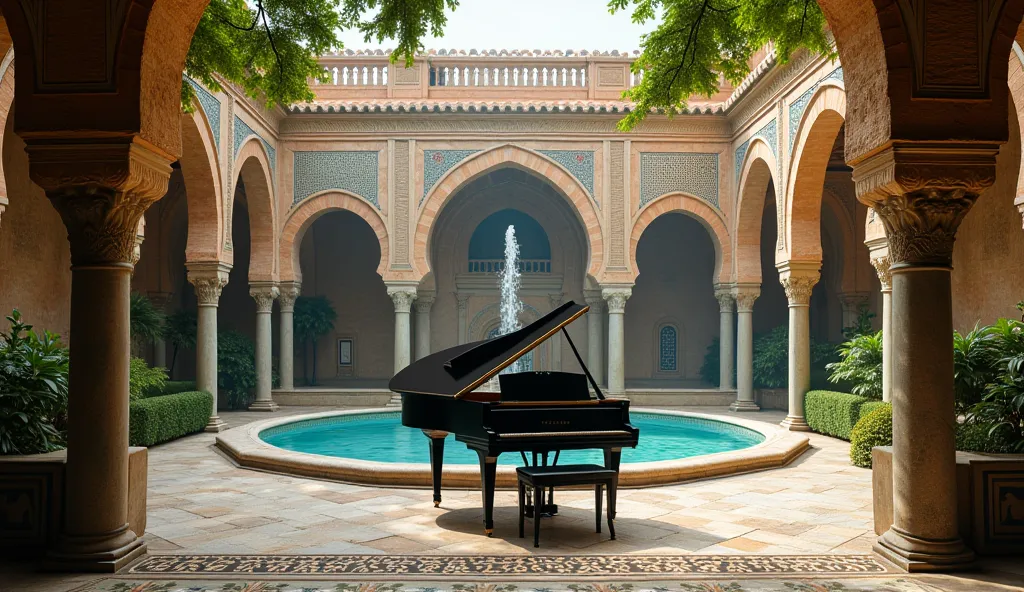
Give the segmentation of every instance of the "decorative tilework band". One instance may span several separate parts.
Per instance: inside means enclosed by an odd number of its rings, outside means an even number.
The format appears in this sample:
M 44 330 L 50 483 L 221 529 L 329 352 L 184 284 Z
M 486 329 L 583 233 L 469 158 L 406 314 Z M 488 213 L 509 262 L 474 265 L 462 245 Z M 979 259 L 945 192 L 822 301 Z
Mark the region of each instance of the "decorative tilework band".
M 219 100 L 196 81 L 186 75 L 185 79 L 193 89 L 200 104 L 210 124 L 216 147 L 219 152 L 221 137 L 220 121 L 221 111 L 221 104 Z
M 421 205 L 430 190 L 434 187 L 444 174 L 460 162 L 482 151 L 480 150 L 425 150 L 424 155 L 424 176 L 423 193 L 420 200 Z
M 594 192 L 594 152 L 578 150 L 539 150 L 540 153 L 555 161 L 567 170 L 586 188 L 588 192 L 596 201 L 597 197 Z
M 760 138 L 766 142 L 769 146 L 778 163 L 779 159 L 778 150 L 778 128 L 777 119 L 773 118 L 737 148 L 735 152 L 734 169 L 736 184 L 738 184 L 745 157 L 750 145 L 754 138 Z
M 719 161 L 717 153 L 645 152 L 640 154 L 640 207 L 660 196 L 672 192 L 684 192 L 695 196 L 716 207 L 719 205 Z
M 789 105 L 788 122 L 789 152 L 792 153 L 795 145 L 795 138 L 797 129 L 805 111 L 813 95 L 822 84 L 829 80 L 836 80 L 840 82 L 844 82 L 843 71 L 842 67 L 838 67 L 820 80 L 808 89 Z
M 234 122 L 234 137 L 233 158 L 237 158 L 239 151 L 246 140 L 251 136 L 257 137 L 264 147 L 267 153 L 272 178 L 276 178 L 276 150 L 270 143 L 236 115 Z
M 355 194 L 367 200 L 379 209 L 379 155 L 377 151 L 298 151 L 293 153 L 293 205 L 316 193 L 333 189 L 342 190 Z

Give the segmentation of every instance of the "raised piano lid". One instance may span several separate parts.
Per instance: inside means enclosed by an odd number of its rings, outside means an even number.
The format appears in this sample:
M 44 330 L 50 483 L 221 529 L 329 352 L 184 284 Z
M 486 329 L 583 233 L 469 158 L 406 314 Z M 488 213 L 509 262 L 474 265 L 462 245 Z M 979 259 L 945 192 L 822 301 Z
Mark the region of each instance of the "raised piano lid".
M 531 324 L 510 334 L 486 340 L 461 345 L 434 353 L 414 362 L 395 375 L 389 383 L 389 389 L 395 392 L 446 396 L 459 398 L 477 388 L 506 367 L 539 345 L 588 311 L 590 307 L 570 301 L 561 305 Z

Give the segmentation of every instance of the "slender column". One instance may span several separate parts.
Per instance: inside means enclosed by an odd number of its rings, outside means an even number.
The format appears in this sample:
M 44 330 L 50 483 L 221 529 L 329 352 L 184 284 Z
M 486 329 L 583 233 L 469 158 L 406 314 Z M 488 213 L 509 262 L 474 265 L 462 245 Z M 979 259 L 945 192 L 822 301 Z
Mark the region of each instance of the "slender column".
M 789 396 L 787 416 L 780 425 L 790 431 L 810 431 L 804 416 L 804 398 L 810 387 L 810 351 L 809 306 L 813 288 L 819 279 L 820 262 L 791 262 L 784 263 L 779 266 L 780 278 L 789 303 L 788 368 L 788 386 Z
M 715 292 L 720 308 L 720 382 L 719 386 L 720 390 L 732 390 L 733 386 L 734 340 L 733 318 L 735 313 L 736 302 L 731 287 L 717 287 Z
M 139 144 L 111 138 L 107 144 L 61 144 L 27 136 L 30 178 L 43 188 L 67 228 L 71 256 L 70 361 L 67 444 L 62 531 L 49 558 L 57 569 L 113 572 L 145 552 L 146 546 L 128 526 L 128 420 L 130 337 L 129 301 L 133 251 L 138 223 L 146 208 L 166 192 L 171 158 Z
M 395 316 L 394 365 L 396 373 L 408 366 L 411 361 L 411 337 L 410 314 L 412 304 L 416 297 L 416 290 L 414 286 L 393 286 L 388 288 L 388 293 L 395 305 Z
M 608 351 L 608 390 L 610 394 L 621 396 L 625 394 L 624 377 L 624 313 L 626 301 L 631 296 L 631 288 L 627 287 L 602 289 L 602 296 L 607 303 L 609 340 Z
M 562 371 L 561 355 L 562 351 L 562 345 L 561 332 L 558 332 L 549 339 L 551 355 L 550 360 L 550 368 L 554 371 Z M 549 294 L 549 303 L 552 310 L 556 308 L 562 304 L 565 294 L 563 293 L 558 293 L 554 294 Z
M 434 295 L 425 293 L 418 296 L 415 303 L 416 317 L 415 316 L 416 328 L 415 357 L 418 360 L 430 354 L 430 313 L 434 300 Z
M 166 340 L 162 336 L 156 338 L 153 345 L 154 359 L 153 367 L 160 367 L 167 368 Z M 173 295 L 172 293 L 164 292 L 149 292 L 147 295 L 150 300 L 159 311 L 166 313 L 167 307 Z
M 457 331 L 458 329 L 457 343 L 461 345 L 468 341 L 468 337 L 467 333 L 468 327 L 467 310 L 468 306 L 469 294 L 455 293 L 457 305 Z
M 754 303 L 759 296 L 760 288 L 756 285 L 739 285 L 733 288 L 737 311 L 737 399 L 729 408 L 734 411 L 759 411 L 759 407 L 754 401 L 753 378 L 753 321 L 752 316 Z
M 599 292 L 585 297 L 585 301 L 590 307 L 587 317 L 588 337 L 588 354 L 587 365 L 596 382 L 600 385 L 604 382 L 604 368 L 603 355 L 605 346 L 602 319 L 602 308 L 604 301 Z
M 256 396 L 255 400 L 250 406 L 248 410 L 274 412 L 280 407 L 272 399 L 272 319 L 273 303 L 280 293 L 279 289 L 276 285 L 262 283 L 254 284 L 250 287 L 250 294 L 257 304 L 256 317 Z
M 890 402 L 891 398 L 893 368 L 892 363 L 893 358 L 892 341 L 892 279 L 890 269 L 890 260 L 887 251 L 885 255 L 876 256 L 871 258 L 871 262 L 875 269 L 881 284 L 882 306 L 882 337 L 883 349 L 882 372 L 882 393 L 883 401 Z
M 892 332 L 893 372 L 891 390 L 893 413 L 893 526 L 877 540 L 874 550 L 907 571 L 947 571 L 971 566 L 973 554 L 959 538 L 955 455 L 954 372 L 952 347 L 951 266 L 956 229 L 982 191 L 994 182 L 997 145 L 947 143 L 940 146 L 898 143 L 856 164 L 854 176 L 860 200 L 874 208 L 884 225 L 888 239 L 892 285 Z
M 280 327 L 279 360 L 280 386 L 281 390 L 289 391 L 294 389 L 294 309 L 296 300 L 300 294 L 302 288 L 298 282 L 285 282 L 280 285 L 279 307 L 280 313 Z
M 188 280 L 194 286 L 198 302 L 196 378 L 198 390 L 210 393 L 213 400 L 212 413 L 205 430 L 209 432 L 220 432 L 227 426 L 218 415 L 218 401 L 217 380 L 218 374 L 217 353 L 218 349 L 217 336 L 217 308 L 223 287 L 227 284 L 230 267 L 221 263 L 193 263 L 188 266 Z

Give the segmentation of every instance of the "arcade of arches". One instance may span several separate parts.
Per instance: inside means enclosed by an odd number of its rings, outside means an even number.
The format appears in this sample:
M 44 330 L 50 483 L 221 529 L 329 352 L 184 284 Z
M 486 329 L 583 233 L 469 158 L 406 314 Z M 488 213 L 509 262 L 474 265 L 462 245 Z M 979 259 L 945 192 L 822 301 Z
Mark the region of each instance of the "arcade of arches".
M 320 395 L 382 394 L 392 373 L 430 352 L 490 335 L 497 322 L 495 275 L 502 229 L 513 223 L 522 241 L 524 322 L 569 299 L 590 304 L 591 313 L 569 330 L 588 366 L 610 393 L 639 398 L 667 390 L 698 404 L 731 404 L 735 410 L 757 410 L 751 366 L 752 335 L 788 324 L 790 356 L 787 428 L 803 431 L 810 340 L 836 341 L 863 307 L 887 333 L 886 395 L 894 402 L 896 493 L 894 527 L 879 540 L 878 551 L 909 569 L 947 569 L 969 562 L 970 554 L 957 537 L 952 437 L 944 410 L 952 410 L 952 360 L 935 348 L 951 331 L 1012 314 L 1023 290 L 1024 239 L 1017 210 L 1021 146 L 1016 104 L 1024 108 L 1022 54 L 1013 40 L 1024 2 L 1000 1 L 967 37 L 981 59 L 950 69 L 942 49 L 923 56 L 920 37 L 904 36 L 923 15 L 899 2 L 877 9 L 891 24 L 880 30 L 874 2 L 821 1 L 839 46 L 840 62 L 800 53 L 783 65 L 769 49 L 758 54 L 744 83 L 691 103 L 689 114 L 671 118 L 653 114 L 632 133 L 617 132 L 616 123 L 630 106 L 618 98 L 630 83 L 630 55 L 607 53 L 436 52 L 397 72 L 382 52 L 351 52 L 322 58 L 335 80 L 318 87 L 315 103 L 265 109 L 232 90 L 212 93 L 198 84 L 195 112 L 181 115 L 177 102 L 182 60 L 202 3 L 163 1 L 126 3 L 148 16 L 144 45 L 133 37 L 116 47 L 134 74 L 120 76 L 60 51 L 33 53 L 32 19 L 45 18 L 54 32 L 69 25 L 64 17 L 29 14 L 15 1 L 0 2 L 14 41 L 2 66 L 3 135 L 0 244 L 0 309 L 19 308 L 34 324 L 57 332 L 70 342 L 73 364 L 66 537 L 58 554 L 76 562 L 119 564 L 143 548 L 124 520 L 126 424 L 122 410 L 85 423 L 80 418 L 125 405 L 127 376 L 105 361 L 127 357 L 126 301 L 129 289 L 147 294 L 167 310 L 198 309 L 197 351 L 179 353 L 174 373 L 216 394 L 216 332 L 221 324 L 253 337 L 260 371 L 254 409 L 302 402 L 305 354 L 290 330 L 295 300 L 300 295 L 324 295 L 339 312 L 334 331 L 318 343 Z M 512 72 L 529 66 L 579 72 L 557 84 L 485 85 L 480 71 Z M 534 369 L 577 368 L 569 344 L 554 338 L 533 354 Z M 65 63 L 96 70 L 87 81 L 54 90 L 41 70 L 60 78 Z M 706 384 L 699 372 L 708 348 L 719 338 L 721 384 Z M 957 31 L 921 29 L 929 47 L 965 46 Z M 966 13 L 941 22 L 975 22 L 976 13 L 948 2 L 935 10 Z M 146 355 L 152 363 L 167 364 L 170 352 L 159 342 Z M 277 363 L 281 388 L 271 391 L 271 363 Z M 112 510 L 96 511 L 91 499 L 109 499 Z

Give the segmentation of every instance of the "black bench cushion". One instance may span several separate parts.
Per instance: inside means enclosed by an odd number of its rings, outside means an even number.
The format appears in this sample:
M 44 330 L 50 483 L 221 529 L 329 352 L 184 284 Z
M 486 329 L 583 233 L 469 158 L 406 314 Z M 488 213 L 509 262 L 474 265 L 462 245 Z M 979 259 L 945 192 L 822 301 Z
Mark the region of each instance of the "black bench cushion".
M 538 486 L 578 485 L 590 483 L 594 484 L 608 482 L 617 478 L 617 471 L 593 464 L 583 464 L 579 465 L 541 466 L 517 467 L 517 479 Z

